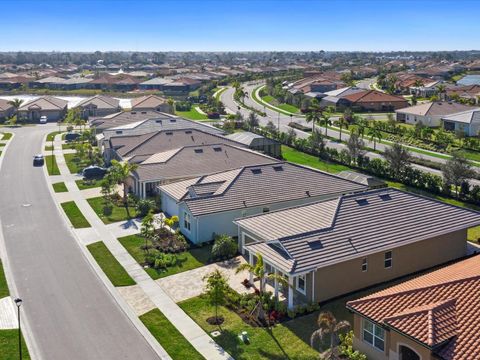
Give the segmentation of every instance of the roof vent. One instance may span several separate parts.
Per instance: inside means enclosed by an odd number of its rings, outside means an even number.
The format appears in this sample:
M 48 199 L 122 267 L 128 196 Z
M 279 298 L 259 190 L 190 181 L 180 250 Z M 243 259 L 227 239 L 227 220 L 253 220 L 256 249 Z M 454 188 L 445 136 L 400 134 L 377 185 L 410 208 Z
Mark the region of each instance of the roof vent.
M 391 194 L 380 194 L 379 196 L 381 200 L 386 201 L 388 201 L 392 199 L 390 195 Z
M 162 120 L 157 120 L 154 122 L 162 124 Z
M 173 135 L 173 132 L 167 132 L 164 134 L 169 135 Z
M 136 111 L 132 111 L 131 114 L 136 114 Z
M 283 171 L 283 166 L 279 165 L 277 166 L 273 166 L 273 169 L 276 171 Z
M 192 131 L 190 130 L 185 131 L 186 134 L 192 134 Z
M 147 114 L 147 112 L 146 111 L 142 111 L 141 114 Z
M 254 168 L 256 169 L 251 169 L 251 172 L 254 174 L 261 174 L 262 172 L 262 170 L 258 168 Z
M 197 153 L 203 153 L 203 149 L 195 149 L 194 152 Z
M 213 148 L 215 152 L 221 152 L 222 150 L 222 148 L 220 147 L 215 147 Z
M 364 206 L 369 204 L 367 199 L 363 198 L 359 198 L 359 199 L 354 200 L 359 204 L 357 205 Z
M 176 119 L 170 119 L 171 124 L 172 123 L 176 123 Z

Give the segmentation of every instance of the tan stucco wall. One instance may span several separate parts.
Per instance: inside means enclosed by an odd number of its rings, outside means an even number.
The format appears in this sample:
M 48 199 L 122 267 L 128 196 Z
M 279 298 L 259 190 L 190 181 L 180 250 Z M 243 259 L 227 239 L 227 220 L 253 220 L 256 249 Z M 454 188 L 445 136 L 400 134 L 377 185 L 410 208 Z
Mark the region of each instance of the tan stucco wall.
M 390 355 L 389 360 L 397 360 L 398 358 L 399 345 L 403 345 L 408 347 L 415 352 L 420 356 L 420 360 L 430 360 L 434 358 L 431 355 L 431 351 L 423 346 L 400 334 L 394 331 L 390 331 L 389 338 L 390 347 L 389 351 Z
M 461 230 L 449 234 L 392 249 L 393 257 L 393 266 L 388 269 L 384 269 L 384 251 L 368 256 L 368 271 L 362 273 L 361 266 L 363 257 L 351 260 L 316 270 L 315 279 L 315 299 L 320 302 L 370 286 L 400 277 L 414 272 L 432 267 L 466 255 L 466 230 Z

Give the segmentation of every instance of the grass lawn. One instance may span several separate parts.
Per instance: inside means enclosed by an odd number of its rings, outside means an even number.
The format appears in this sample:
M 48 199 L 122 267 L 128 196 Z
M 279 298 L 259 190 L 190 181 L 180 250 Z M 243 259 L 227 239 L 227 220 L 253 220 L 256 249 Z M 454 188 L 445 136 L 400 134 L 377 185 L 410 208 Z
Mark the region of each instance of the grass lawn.
M 79 172 L 81 168 L 78 158 L 77 159 L 76 154 L 72 153 L 74 154 L 64 154 L 66 164 L 69 170 L 72 174 L 75 174 Z
M 60 182 L 52 184 L 53 188 L 56 193 L 67 192 L 68 192 L 68 190 L 64 182 Z
M 60 175 L 60 173 L 56 160 L 55 155 L 48 155 L 44 156 L 44 164 L 47 168 L 48 174 L 51 175 Z M 52 163 L 53 161 L 53 165 Z
M 277 107 L 283 110 L 287 111 L 291 113 L 298 113 L 299 111 L 300 110 L 296 107 L 292 105 L 284 103 L 277 105 Z
M 475 227 L 468 229 L 467 236 L 468 241 L 476 242 L 478 243 L 480 239 L 480 226 L 476 226 L 478 227 Z
M 62 148 L 63 150 L 68 149 L 75 149 L 75 146 L 77 146 L 73 143 L 69 143 L 67 144 L 62 144 Z
M 344 170 L 351 170 L 348 167 L 340 164 L 331 163 L 321 160 L 317 157 L 312 155 L 306 154 L 290 147 L 282 145 L 282 154 L 284 159 L 291 162 L 315 168 L 324 171 L 331 173 L 337 173 Z
M 0 299 L 5 297 L 8 296 L 9 296 L 9 291 L 6 280 L 4 272 L 3 267 L 1 260 L 0 261 Z
M 129 217 L 125 208 L 126 207 L 114 205 L 112 209 L 112 214 L 108 216 L 104 215 L 103 211 L 104 205 L 104 200 L 102 196 L 98 197 L 87 199 L 88 202 L 97 215 L 105 224 L 109 224 L 115 222 L 128 220 L 133 217 L 134 217 L 136 212 L 134 208 L 129 207 L 130 216 Z
M 45 151 L 51 151 L 55 148 L 54 147 L 50 145 L 46 145 L 45 147 Z
M 318 359 L 318 352 L 309 346 L 309 338 L 315 328 L 316 314 L 307 315 L 285 323 L 277 325 L 270 329 L 249 326 L 236 314 L 224 307 L 219 307 L 219 315 L 224 317 L 225 321 L 222 325 L 222 335 L 213 339 L 237 360 L 248 359 L 282 359 L 311 360 Z M 203 297 L 196 297 L 179 303 L 180 307 L 208 333 L 218 330 L 218 326 L 213 326 L 207 323 L 206 319 L 214 315 L 214 307 L 210 305 L 207 299 Z M 238 335 L 243 331 L 247 331 L 251 344 L 245 344 L 239 340 Z
M 190 111 L 178 111 L 177 110 L 176 115 L 192 120 L 204 120 L 209 118 L 207 116 L 200 113 L 192 106 Z
M 88 181 L 82 180 L 78 180 L 76 181 L 77 187 L 81 190 L 89 189 L 91 188 L 100 187 L 101 185 L 101 180 L 94 180 Z
M 108 249 L 105 244 L 101 241 L 94 243 L 87 246 L 87 247 L 92 255 L 95 259 L 106 275 L 110 280 L 114 286 L 126 286 L 135 285 L 136 283 L 129 275 L 126 271 Z
M 59 131 L 54 131 L 56 132 L 52 132 L 47 135 L 46 141 L 48 142 L 52 142 L 54 139 L 56 135 L 62 133 Z
M 16 360 L 19 358 L 18 339 L 18 330 L 14 329 L 9 329 L 7 330 L 0 330 L 0 358 L 3 360 Z M 28 350 L 22 335 L 22 359 L 30 359 Z
M 220 101 L 221 96 L 227 89 L 227 87 L 225 87 L 221 89 L 216 91 L 215 98 L 218 101 Z
M 140 319 L 173 360 L 182 360 L 186 359 L 191 360 L 204 359 L 204 357 L 200 354 L 195 349 L 158 309 L 154 309 L 141 316 Z
M 193 248 L 188 251 L 178 254 L 177 253 L 178 262 L 176 266 L 168 267 L 166 271 L 161 271 L 151 268 L 145 269 L 152 279 L 157 279 L 200 267 L 206 265 L 211 253 L 211 245 L 206 245 L 199 248 Z M 145 244 L 145 239 L 138 235 L 133 235 L 124 237 L 118 239 L 126 249 L 139 264 L 143 264 L 145 257 L 145 251 L 141 249 L 141 246 Z
M 10 133 L 6 132 L 8 133 L 3 133 L 3 135 L 1 139 L 2 140 L 9 140 L 12 138 L 13 134 L 11 133 Z
M 75 203 L 74 201 L 68 201 L 70 202 L 61 203 L 61 205 L 67 216 L 72 224 L 74 228 L 85 228 L 90 227 L 90 225 Z

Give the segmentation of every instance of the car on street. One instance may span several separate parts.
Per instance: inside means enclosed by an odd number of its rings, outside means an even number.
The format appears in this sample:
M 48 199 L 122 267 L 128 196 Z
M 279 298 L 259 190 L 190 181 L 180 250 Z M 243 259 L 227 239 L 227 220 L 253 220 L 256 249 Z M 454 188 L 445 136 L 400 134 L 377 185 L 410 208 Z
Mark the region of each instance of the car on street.
M 38 154 L 34 156 L 33 161 L 33 166 L 43 166 L 44 164 L 44 158 L 42 154 Z
M 47 116 L 41 116 L 39 121 L 41 125 L 42 124 L 46 124 L 48 121 L 48 120 Z
M 85 179 L 100 179 L 104 177 L 107 171 L 108 170 L 104 168 L 99 166 L 92 166 L 94 165 L 87 167 L 83 170 L 82 174 Z

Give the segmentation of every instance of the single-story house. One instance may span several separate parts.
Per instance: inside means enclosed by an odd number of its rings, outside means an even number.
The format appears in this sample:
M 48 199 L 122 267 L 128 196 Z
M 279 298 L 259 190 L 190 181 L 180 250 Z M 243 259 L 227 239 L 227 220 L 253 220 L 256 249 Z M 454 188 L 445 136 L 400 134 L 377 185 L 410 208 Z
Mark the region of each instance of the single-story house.
M 321 96 L 320 105 L 322 107 L 332 106 L 336 109 L 342 109 L 348 106 L 348 101 L 343 99 L 345 96 L 356 93 L 365 91 L 366 90 L 361 88 L 355 87 L 344 87 L 339 89 L 326 92 Z
M 480 131 L 480 108 L 478 107 L 470 110 L 465 111 L 449 115 L 442 118 L 443 126 L 445 130 L 450 131 L 463 131 L 466 136 L 475 136 L 479 135 Z
M 14 106 L 11 105 L 8 100 L 0 99 L 0 120 L 4 121 L 14 115 L 15 111 L 15 110 Z
M 95 96 L 81 101 L 75 106 L 81 108 L 82 116 L 83 118 L 87 119 L 90 117 L 101 117 L 112 114 L 117 113 L 121 111 L 120 102 L 119 100 L 111 97 L 100 95 Z
M 478 311 L 480 304 L 480 256 L 474 256 L 412 279 L 365 297 L 347 303 L 347 308 L 354 313 L 354 328 L 353 348 L 367 355 L 369 360 L 433 360 L 480 359 L 480 349 L 478 337 L 480 330 L 480 318 Z
M 99 118 L 90 119 L 89 124 L 90 126 L 95 128 L 97 134 L 101 134 L 104 130 L 119 126 L 127 125 L 133 123 L 145 120 L 163 116 L 164 114 L 154 111 L 124 111 L 112 114 Z
M 222 136 L 205 131 L 203 129 L 189 128 L 177 128 L 166 126 L 160 130 L 138 135 L 133 135 L 127 136 L 123 135 L 110 137 L 104 144 L 104 158 L 108 163 L 112 158 L 120 161 L 130 159 L 134 157 L 138 162 L 140 158 L 145 158 L 151 155 L 162 152 L 187 146 L 196 145 L 221 144 L 221 143 L 230 144 L 234 146 L 243 147 L 247 148 L 247 146 Z
M 340 97 L 347 102 L 346 106 L 358 111 L 370 111 L 375 112 L 392 111 L 403 108 L 408 107 L 408 101 L 401 96 L 392 95 L 375 90 L 366 90 L 362 91 Z
M 158 185 L 166 184 L 177 181 L 185 180 L 223 171 L 230 170 L 249 165 L 258 165 L 275 162 L 277 160 L 270 157 L 251 150 L 219 142 L 218 144 L 198 145 L 192 145 L 157 153 L 147 157 L 139 156 L 130 158 L 129 162 L 138 163 L 138 168 L 132 172 L 131 181 L 131 190 L 138 196 L 143 198 L 149 194 L 153 194 L 158 193 Z
M 227 135 L 226 137 L 231 140 L 241 143 L 253 150 L 259 151 L 271 156 L 278 158 L 281 156 L 281 145 L 279 142 L 251 132 L 238 132 Z
M 194 243 L 200 243 L 212 240 L 215 234 L 226 234 L 230 236 L 237 236 L 238 232 L 237 227 L 233 221 L 238 218 L 256 214 L 260 214 L 275 210 L 330 198 L 336 198 L 341 195 L 366 190 L 366 186 L 320 171 L 285 162 L 278 162 L 259 165 L 250 165 L 232 170 L 165 185 L 159 187 L 162 200 L 162 210 L 168 214 L 179 216 L 180 231 Z
M 423 82 L 423 86 L 411 86 L 410 89 L 410 94 L 420 97 L 428 98 L 434 95 L 438 92 L 437 87 L 440 83 L 440 81 L 431 81 L 431 79 L 427 80 L 429 81 Z
M 172 113 L 173 111 L 172 107 L 168 104 L 166 99 L 155 95 L 142 96 L 144 97 L 135 98 L 131 100 L 131 107 L 132 111 L 155 111 L 167 113 Z
M 67 106 L 68 102 L 64 100 L 55 97 L 49 96 L 43 96 L 22 104 L 18 110 L 18 115 L 19 119 L 21 119 L 32 122 L 38 122 L 41 116 L 46 116 L 49 122 L 54 121 L 59 121 L 63 120 L 67 112 Z
M 396 116 L 396 120 L 399 121 L 414 125 L 421 122 L 424 126 L 433 127 L 437 127 L 441 126 L 443 117 L 456 113 L 472 109 L 473 107 L 453 102 L 443 102 L 439 101 L 437 102 L 428 102 L 405 108 L 395 110 Z
M 257 252 L 263 256 L 267 272 L 281 274 L 288 280 L 290 287 L 281 290 L 278 283 L 274 284 L 275 292 L 282 291 L 290 308 L 299 303 L 312 302 L 321 302 L 391 280 L 465 256 L 467 252 L 467 229 L 480 224 L 480 212 L 458 207 L 418 195 L 395 189 L 377 189 L 363 193 L 341 196 L 337 198 L 236 220 L 238 227 L 239 247 L 250 263 L 254 263 Z

